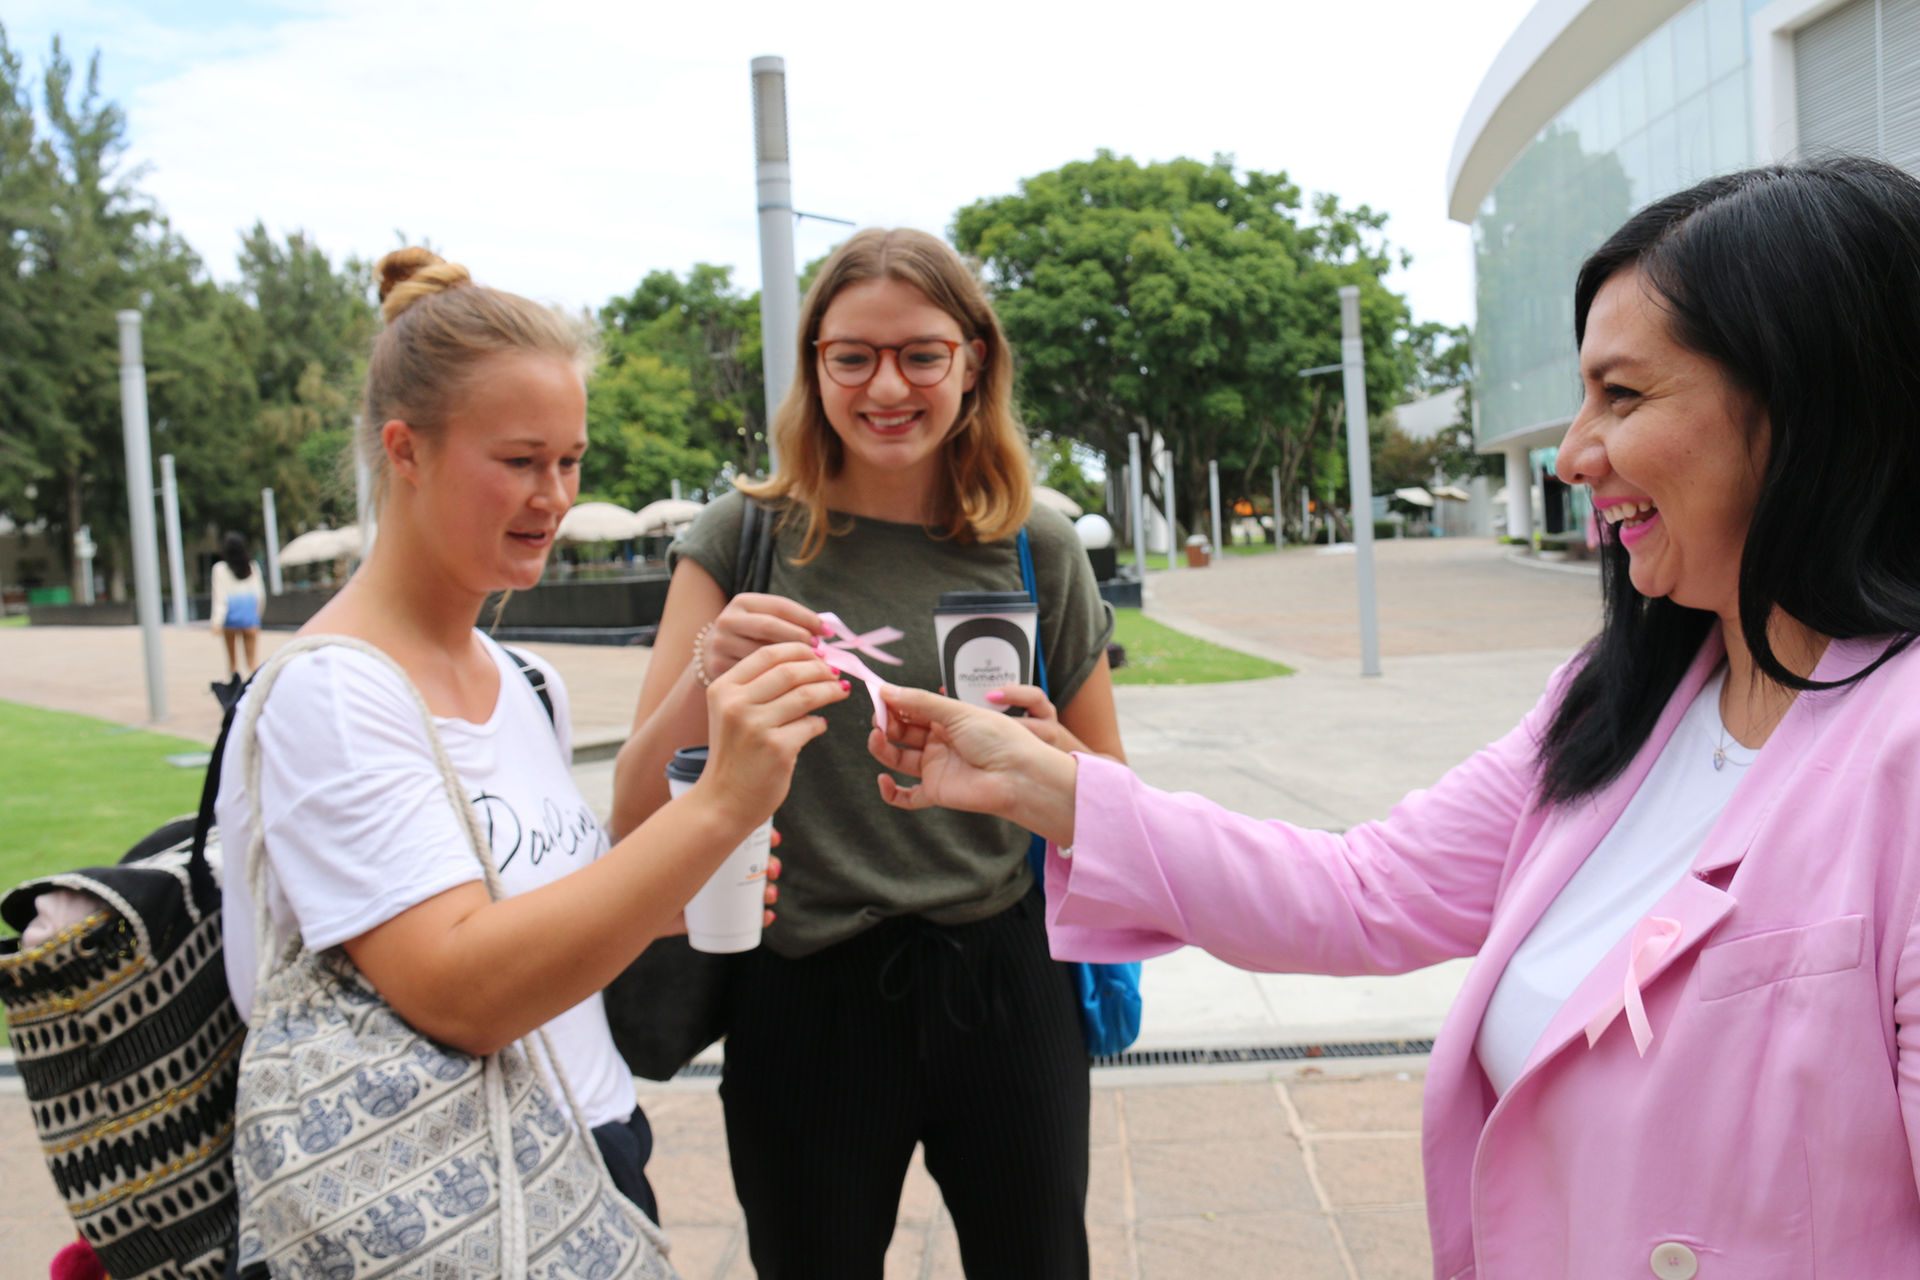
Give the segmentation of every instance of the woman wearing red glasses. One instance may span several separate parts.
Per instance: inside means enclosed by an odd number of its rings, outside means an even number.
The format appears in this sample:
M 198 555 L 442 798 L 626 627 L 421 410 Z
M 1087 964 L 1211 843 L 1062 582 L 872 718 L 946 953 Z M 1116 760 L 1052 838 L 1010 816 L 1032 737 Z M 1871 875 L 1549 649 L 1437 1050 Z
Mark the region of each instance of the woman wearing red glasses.
M 1068 972 L 1048 959 L 1039 893 L 1026 867 L 1027 832 L 981 815 L 900 813 L 876 795 L 865 745 L 872 709 L 860 693 L 826 713 L 831 728 L 805 755 L 777 819 L 784 865 L 779 919 L 735 971 L 722 1091 L 734 1177 L 759 1277 L 879 1280 L 915 1145 L 944 1193 L 970 1277 L 1057 1279 L 1087 1275 L 1088 1061 Z M 922 232 L 865 230 L 827 261 L 802 308 L 798 374 L 772 426 L 779 471 L 715 501 L 675 548 L 672 584 L 630 741 L 619 758 L 613 824 L 616 837 L 667 800 L 663 769 L 673 748 L 705 740 L 702 686 L 764 644 L 814 638 L 831 610 L 856 634 L 897 626 L 888 680 L 929 690 L 941 684 L 932 613 L 942 592 L 1022 589 L 1016 538 L 1024 526 L 1034 555 L 1044 659 L 1056 705 L 1033 704 L 1035 733 L 1119 759 L 1121 748 L 1105 651 L 1113 621 L 1067 520 L 1032 504 L 1027 438 L 1011 407 L 1011 351 L 980 286 L 949 246 Z M 744 505 L 752 497 L 774 514 L 775 546 L 766 593 L 735 579 Z

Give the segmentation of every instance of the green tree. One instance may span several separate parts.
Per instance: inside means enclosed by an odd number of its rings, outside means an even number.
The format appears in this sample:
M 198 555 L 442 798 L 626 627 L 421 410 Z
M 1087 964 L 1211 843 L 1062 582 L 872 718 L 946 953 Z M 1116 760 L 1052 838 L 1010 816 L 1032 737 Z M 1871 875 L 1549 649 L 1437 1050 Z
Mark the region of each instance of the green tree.
M 650 272 L 630 295 L 609 301 L 600 314 L 611 347 L 627 353 L 646 352 L 685 375 L 693 400 L 686 416 L 692 430 L 688 466 L 700 455 L 716 459 L 716 467 L 701 477 L 679 475 L 704 490 L 713 487 L 719 463 L 750 475 L 762 469 L 766 458 L 764 387 L 758 294 L 742 295 L 732 283 L 732 267 L 696 264 L 683 280 L 667 270 Z
M 136 272 L 142 236 L 156 217 L 121 167 L 125 129 L 124 113 L 100 96 L 97 53 L 80 84 L 56 36 L 42 80 L 42 112 L 47 128 L 32 144 L 45 196 L 37 215 L 18 237 L 20 296 L 34 331 L 28 356 L 47 395 L 38 403 L 29 402 L 16 430 L 34 479 L 8 486 L 10 500 L 27 519 L 46 518 L 58 544 L 66 546 L 75 527 L 90 522 L 109 568 L 123 564 L 127 513 L 120 442 L 115 311 L 140 305 L 142 291 Z
M 1409 318 L 1405 302 L 1380 282 L 1399 258 L 1381 236 L 1386 216 L 1321 195 L 1303 212 L 1301 191 L 1283 173 L 1237 172 L 1230 157 L 1146 164 L 1105 152 L 1023 181 L 1017 194 L 979 201 L 960 210 L 951 229 L 958 248 L 979 260 L 1020 361 L 1019 397 L 1034 430 L 1083 441 L 1103 454 L 1112 473 L 1126 462 L 1128 433 L 1161 434 L 1172 452 L 1176 493 L 1187 512 L 1206 506 L 1208 461 L 1219 461 L 1227 500 L 1266 494 L 1268 467 L 1280 466 L 1284 490 L 1304 482 L 1325 493 L 1345 483 L 1337 432 L 1338 382 L 1298 378 L 1298 370 L 1339 360 L 1339 285 L 1361 286 L 1369 407 L 1377 412 L 1392 401 L 1403 379 L 1397 342 Z M 1153 475 L 1147 487 L 1157 501 L 1164 478 Z
M 364 379 L 366 354 L 378 320 L 372 297 L 372 264 L 351 255 L 338 264 L 300 229 L 277 240 L 257 221 L 241 238 L 235 295 L 251 309 L 244 344 L 260 407 L 254 430 L 234 452 L 252 490 L 246 500 L 257 509 L 261 486 L 274 487 L 277 511 L 290 529 L 325 521 L 338 526 L 356 517 L 352 484 L 351 429 Z
M 640 346 L 634 339 L 609 334 L 607 354 L 588 387 L 588 425 L 590 446 L 582 461 L 581 500 L 605 500 L 634 509 L 668 492 L 675 478 L 708 489 L 719 470 L 719 459 L 695 437 L 695 415 L 699 402 L 688 373 Z
M 1040 438 L 1034 445 L 1034 471 L 1041 483 L 1056 490 L 1072 500 L 1086 512 L 1104 511 L 1105 498 L 1104 487 L 1087 478 L 1077 449 L 1086 449 L 1067 438 Z
M 42 227 L 49 214 L 50 185 L 45 152 L 37 146 L 32 104 L 20 61 L 7 42 L 4 24 L 0 24 L 0 512 L 30 517 L 33 505 L 27 491 L 53 478 L 41 437 L 57 419 L 57 394 L 42 358 L 39 329 L 33 322 L 25 273 L 29 265 L 28 238 Z

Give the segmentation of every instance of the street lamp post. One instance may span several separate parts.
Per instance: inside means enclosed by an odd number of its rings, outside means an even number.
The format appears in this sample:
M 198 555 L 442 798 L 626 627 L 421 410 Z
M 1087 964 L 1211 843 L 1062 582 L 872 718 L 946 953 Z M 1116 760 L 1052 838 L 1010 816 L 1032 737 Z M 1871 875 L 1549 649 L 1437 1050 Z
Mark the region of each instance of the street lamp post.
M 186 626 L 189 619 L 174 455 L 164 454 L 160 457 L 162 506 L 168 554 L 170 583 L 174 625 Z
M 769 472 L 777 466 L 771 429 L 777 410 L 793 379 L 796 366 L 799 302 L 794 244 L 794 216 L 783 57 L 765 55 L 751 61 L 756 153 L 757 204 L 762 275 L 761 298 L 764 390 Z
M 119 331 L 120 376 L 124 442 L 137 613 L 142 631 L 150 720 L 157 722 L 167 719 L 162 643 L 158 556 L 153 503 L 153 473 L 141 334 L 142 315 L 137 309 L 116 312 Z
M 1359 604 L 1363 677 L 1380 676 L 1371 501 L 1370 443 L 1368 438 L 1364 378 L 1364 353 L 1360 327 L 1359 286 L 1345 284 L 1339 288 L 1342 334 L 1341 363 L 1300 370 L 1299 376 L 1306 377 L 1338 371 L 1342 372 L 1348 442 L 1349 486 L 1352 499 L 1357 589 Z

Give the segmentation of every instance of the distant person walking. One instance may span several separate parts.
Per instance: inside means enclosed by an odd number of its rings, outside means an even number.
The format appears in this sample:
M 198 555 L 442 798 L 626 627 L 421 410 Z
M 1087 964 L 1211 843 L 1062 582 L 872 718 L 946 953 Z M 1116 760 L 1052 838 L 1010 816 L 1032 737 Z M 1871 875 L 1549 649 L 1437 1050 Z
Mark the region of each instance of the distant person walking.
M 257 655 L 264 600 L 262 578 L 251 558 L 248 540 L 239 531 L 229 531 L 223 538 L 221 555 L 212 568 L 210 622 L 213 632 L 223 642 L 231 679 L 239 679 L 238 649 L 244 643 L 246 674 L 250 675 L 257 666 Z

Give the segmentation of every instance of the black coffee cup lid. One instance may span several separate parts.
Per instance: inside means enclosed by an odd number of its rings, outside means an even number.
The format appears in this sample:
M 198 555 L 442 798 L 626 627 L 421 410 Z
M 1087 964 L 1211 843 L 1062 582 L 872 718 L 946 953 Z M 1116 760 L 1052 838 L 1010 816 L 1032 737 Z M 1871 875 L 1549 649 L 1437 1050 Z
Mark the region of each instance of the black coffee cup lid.
M 688 783 L 697 782 L 702 775 L 709 753 L 707 745 L 679 749 L 675 751 L 666 769 L 668 779 Z
M 1023 591 L 955 591 L 943 593 L 939 598 L 936 612 L 943 613 L 955 612 L 990 613 L 1031 611 L 1036 607 L 1029 593 Z

